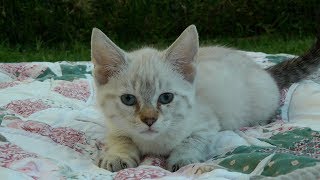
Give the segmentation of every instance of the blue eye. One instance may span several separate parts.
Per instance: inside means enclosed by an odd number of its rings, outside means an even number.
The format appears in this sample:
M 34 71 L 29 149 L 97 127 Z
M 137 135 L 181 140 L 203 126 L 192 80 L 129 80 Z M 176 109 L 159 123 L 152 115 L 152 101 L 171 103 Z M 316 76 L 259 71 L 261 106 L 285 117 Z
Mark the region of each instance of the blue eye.
M 120 97 L 120 98 L 123 104 L 128 105 L 126 106 L 131 106 L 135 105 L 137 101 L 135 96 L 130 94 L 125 94 Z
M 174 95 L 171 93 L 164 93 L 160 95 L 158 99 L 158 103 L 163 104 L 168 104 L 173 101 Z

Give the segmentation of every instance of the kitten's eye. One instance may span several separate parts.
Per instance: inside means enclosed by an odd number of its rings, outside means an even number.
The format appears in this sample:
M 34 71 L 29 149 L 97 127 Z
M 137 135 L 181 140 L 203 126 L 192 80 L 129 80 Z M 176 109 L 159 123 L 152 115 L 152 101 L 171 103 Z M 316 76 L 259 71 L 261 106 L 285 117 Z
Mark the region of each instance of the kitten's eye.
M 132 106 L 136 104 L 136 97 L 133 95 L 129 94 L 125 94 L 120 97 L 123 104 L 127 105 L 128 106 Z
M 173 100 L 174 96 L 172 93 L 164 93 L 160 95 L 158 101 L 160 104 L 167 104 L 171 102 Z

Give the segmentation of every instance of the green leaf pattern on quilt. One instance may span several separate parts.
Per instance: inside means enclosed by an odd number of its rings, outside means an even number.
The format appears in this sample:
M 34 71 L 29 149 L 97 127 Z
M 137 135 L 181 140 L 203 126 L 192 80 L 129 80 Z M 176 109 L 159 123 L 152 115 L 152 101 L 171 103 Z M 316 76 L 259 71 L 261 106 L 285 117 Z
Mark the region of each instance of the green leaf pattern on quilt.
M 86 78 L 86 74 L 90 74 L 92 73 L 91 69 L 89 69 L 88 65 L 81 65 L 83 64 L 77 65 L 61 64 L 60 67 L 62 75 L 60 76 L 56 75 L 49 67 L 42 73 L 36 78 L 36 80 L 43 81 L 48 79 L 61 80 L 72 81 L 75 79 Z
M 268 61 L 278 64 L 276 63 L 279 63 L 289 58 L 287 56 L 273 55 L 269 55 L 265 57 L 269 60 Z
M 218 164 L 232 170 L 245 173 L 251 173 L 256 167 L 261 160 L 265 158 L 271 154 L 275 153 L 272 159 L 267 165 L 261 175 L 270 176 L 275 176 L 289 173 L 297 169 L 313 166 L 318 162 L 320 162 L 320 133 L 309 128 L 297 128 L 290 131 L 279 133 L 274 135 L 268 139 L 259 139 L 269 143 L 276 147 L 243 146 L 238 147 L 234 150 L 226 154 L 226 158 Z
M 47 79 L 55 78 L 58 76 L 49 68 L 47 68 L 44 72 L 37 77 L 36 80 L 43 81 Z

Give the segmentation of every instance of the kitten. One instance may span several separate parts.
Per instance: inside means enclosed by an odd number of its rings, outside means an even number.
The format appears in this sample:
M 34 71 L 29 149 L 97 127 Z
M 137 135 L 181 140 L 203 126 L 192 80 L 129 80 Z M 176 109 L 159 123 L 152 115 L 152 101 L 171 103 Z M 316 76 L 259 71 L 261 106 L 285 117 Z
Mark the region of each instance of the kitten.
M 175 171 L 188 164 L 205 161 L 208 153 L 208 146 L 217 132 L 223 130 L 231 130 L 246 126 L 266 124 L 278 107 L 279 95 L 279 88 L 299 80 L 306 74 L 310 74 L 319 63 L 319 45 L 304 56 L 277 65 L 266 70 L 262 69 L 253 61 L 243 54 L 235 50 L 221 47 L 205 47 L 199 48 L 198 35 L 195 25 L 190 25 L 167 50 L 161 51 L 151 48 L 145 48 L 131 52 L 126 52 L 113 43 L 105 34 L 98 29 L 93 29 L 91 42 L 92 60 L 94 64 L 94 74 L 96 85 L 97 101 L 106 119 L 108 129 L 107 142 L 107 149 L 99 162 L 99 166 L 111 171 L 116 171 L 126 168 L 136 167 L 139 163 L 141 155 L 150 154 L 168 156 L 168 170 Z

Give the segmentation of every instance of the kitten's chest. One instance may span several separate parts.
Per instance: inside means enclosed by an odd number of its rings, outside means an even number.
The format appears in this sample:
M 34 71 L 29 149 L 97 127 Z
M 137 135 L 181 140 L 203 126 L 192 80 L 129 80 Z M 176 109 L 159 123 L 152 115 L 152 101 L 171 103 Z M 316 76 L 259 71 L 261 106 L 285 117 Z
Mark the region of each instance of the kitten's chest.
M 178 138 L 176 137 L 174 138 L 169 135 L 167 136 L 159 136 L 159 137 L 152 140 L 145 140 L 137 139 L 133 139 L 134 143 L 138 146 L 139 149 L 143 156 L 144 155 L 151 154 L 156 155 L 160 155 L 165 156 L 169 155 L 173 148 L 179 144 L 183 138 Z

